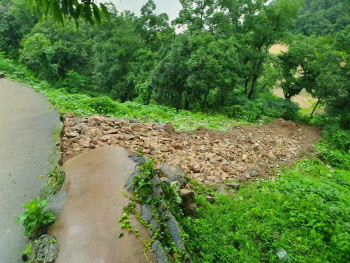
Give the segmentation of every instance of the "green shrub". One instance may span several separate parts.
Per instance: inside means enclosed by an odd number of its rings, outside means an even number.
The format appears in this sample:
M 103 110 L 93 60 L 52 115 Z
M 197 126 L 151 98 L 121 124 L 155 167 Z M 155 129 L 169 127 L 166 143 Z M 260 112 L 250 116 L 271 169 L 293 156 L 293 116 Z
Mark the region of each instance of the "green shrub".
M 97 114 L 102 114 L 106 115 L 108 114 L 112 114 L 116 112 L 117 108 L 116 102 L 115 102 L 110 98 L 106 96 L 102 96 L 104 97 L 90 98 L 90 99 L 85 102 L 87 102 L 87 106 L 92 108 Z
M 92 90 L 91 82 L 91 78 L 88 77 L 80 74 L 74 71 L 68 71 L 63 81 L 59 82 L 56 83 L 55 87 L 60 88 L 64 88 L 70 93 L 77 93 L 81 92 L 84 93 L 88 91 Z
M 46 211 L 46 207 L 48 200 L 46 200 L 40 201 L 40 197 L 36 197 L 36 198 L 28 203 L 22 205 L 27 209 L 22 214 L 17 217 L 18 222 L 22 223 L 25 228 L 25 235 L 27 236 L 31 236 L 35 231 L 44 226 L 46 226 L 54 222 L 56 218 L 54 214 L 50 211 Z

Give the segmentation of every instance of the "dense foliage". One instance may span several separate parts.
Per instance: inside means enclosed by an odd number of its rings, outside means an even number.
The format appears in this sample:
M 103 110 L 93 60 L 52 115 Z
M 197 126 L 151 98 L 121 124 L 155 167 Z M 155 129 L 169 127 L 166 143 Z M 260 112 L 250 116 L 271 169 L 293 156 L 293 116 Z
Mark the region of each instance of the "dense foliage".
M 296 32 L 304 34 L 309 36 L 315 34 L 319 36 L 323 36 L 336 33 L 345 29 L 349 25 L 350 21 L 350 2 L 346 0 L 305 0 L 305 4 L 303 8 L 299 11 L 299 14 L 296 20 Z

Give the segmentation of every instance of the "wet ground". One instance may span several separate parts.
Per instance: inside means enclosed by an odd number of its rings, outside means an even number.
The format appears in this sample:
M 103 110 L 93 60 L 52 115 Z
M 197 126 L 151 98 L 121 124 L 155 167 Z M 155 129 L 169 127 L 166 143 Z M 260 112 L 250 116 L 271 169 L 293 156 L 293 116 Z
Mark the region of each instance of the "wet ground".
M 38 176 L 48 172 L 52 166 L 49 162 L 51 153 L 54 149 L 54 134 L 57 129 L 61 125 L 58 112 L 49 108 L 51 106 L 46 98 L 32 89 L 22 84 L 6 79 L 0 79 L 0 263 L 15 263 L 20 261 L 20 256 L 25 247 L 24 230 L 22 226 L 16 222 L 16 218 L 23 210 L 20 204 L 29 201 L 37 196 L 44 180 Z

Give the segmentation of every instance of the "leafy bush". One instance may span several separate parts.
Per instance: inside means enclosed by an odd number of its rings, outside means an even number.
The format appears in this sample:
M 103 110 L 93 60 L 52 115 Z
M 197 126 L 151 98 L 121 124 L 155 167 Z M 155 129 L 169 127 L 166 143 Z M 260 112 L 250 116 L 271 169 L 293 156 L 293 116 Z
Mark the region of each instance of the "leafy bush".
M 116 112 L 117 108 L 116 102 L 115 102 L 110 98 L 106 96 L 102 96 L 104 97 L 90 98 L 90 99 L 86 101 L 88 107 L 90 107 L 98 114 L 102 114 L 106 115 L 109 114 L 113 114 Z
M 299 117 L 298 114 L 299 109 L 298 105 L 290 101 L 275 97 L 269 94 L 262 94 L 260 97 L 254 100 L 249 100 L 242 98 L 237 100 L 237 104 L 230 107 L 226 107 L 224 111 L 228 117 L 245 120 L 249 122 L 254 122 L 260 119 L 268 117 L 273 118 L 282 118 L 288 120 L 295 120 Z
M 350 170 L 350 131 L 345 130 L 341 129 L 335 124 L 331 125 L 327 125 L 325 131 L 322 132 L 324 138 L 316 145 L 317 151 L 321 156 L 323 160 L 334 167 L 337 167 L 341 169 L 346 169 Z
M 91 82 L 91 78 L 88 77 L 80 74 L 74 71 L 68 71 L 63 81 L 61 82 L 57 82 L 55 86 L 58 88 L 64 88 L 70 93 L 86 92 L 87 91 L 92 89 Z
M 228 196 L 217 194 L 214 204 L 207 202 L 205 193 L 198 193 L 197 202 L 199 206 L 197 218 L 187 218 L 183 221 L 184 229 L 190 237 L 186 244 L 195 263 L 224 262 L 307 262 L 349 262 L 350 236 L 349 220 L 350 216 L 350 171 L 336 170 L 325 166 L 317 158 L 299 162 L 294 169 L 286 170 L 274 181 L 268 180 L 252 183 L 246 186 L 242 186 L 237 194 Z
M 36 197 L 36 198 L 28 203 L 22 205 L 27 208 L 23 213 L 17 217 L 17 219 L 21 224 L 22 222 L 25 229 L 25 234 L 26 236 L 30 236 L 37 230 L 41 227 L 48 225 L 54 222 L 56 218 L 54 214 L 50 211 L 46 211 L 46 207 L 48 200 L 46 200 L 40 201 L 40 197 Z

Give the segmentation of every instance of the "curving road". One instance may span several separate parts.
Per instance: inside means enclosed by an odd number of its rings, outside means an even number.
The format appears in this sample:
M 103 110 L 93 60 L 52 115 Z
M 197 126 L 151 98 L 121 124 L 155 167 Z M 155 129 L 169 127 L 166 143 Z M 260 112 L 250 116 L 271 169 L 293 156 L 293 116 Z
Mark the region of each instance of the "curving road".
M 53 165 L 50 161 L 54 147 L 54 133 L 61 125 L 58 112 L 50 108 L 50 104 L 46 98 L 32 89 L 22 84 L 6 79 L 0 79 L 0 263 L 15 263 L 20 262 L 20 252 L 24 250 L 25 246 L 25 240 L 23 237 L 24 229 L 15 220 L 17 215 L 21 213 L 23 209 L 19 204 L 27 202 L 37 196 L 44 180 L 38 176 L 49 171 Z

